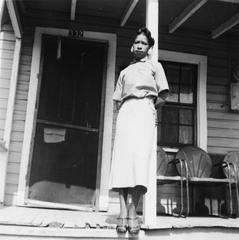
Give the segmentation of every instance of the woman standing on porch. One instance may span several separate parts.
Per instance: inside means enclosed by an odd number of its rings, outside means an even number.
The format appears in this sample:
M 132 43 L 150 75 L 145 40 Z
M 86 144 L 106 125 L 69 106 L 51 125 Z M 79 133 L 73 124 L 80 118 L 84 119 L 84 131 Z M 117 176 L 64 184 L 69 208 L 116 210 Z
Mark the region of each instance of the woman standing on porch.
M 153 61 L 149 59 L 149 54 L 153 47 L 154 41 L 148 28 L 142 28 L 138 30 L 131 49 L 133 60 L 129 66 L 121 71 L 116 87 L 113 98 L 119 111 L 117 119 L 115 140 L 114 145 L 111 169 L 110 182 L 110 188 L 119 192 L 120 206 L 120 212 L 118 225 L 116 230 L 120 233 L 124 233 L 128 230 L 132 234 L 137 234 L 140 229 L 140 224 L 137 215 L 136 210 L 141 196 L 147 192 L 149 173 L 149 167 L 152 161 L 157 161 L 152 157 L 156 155 L 152 153 L 155 148 L 155 136 L 156 108 L 163 104 L 168 95 L 168 84 L 161 64 Z

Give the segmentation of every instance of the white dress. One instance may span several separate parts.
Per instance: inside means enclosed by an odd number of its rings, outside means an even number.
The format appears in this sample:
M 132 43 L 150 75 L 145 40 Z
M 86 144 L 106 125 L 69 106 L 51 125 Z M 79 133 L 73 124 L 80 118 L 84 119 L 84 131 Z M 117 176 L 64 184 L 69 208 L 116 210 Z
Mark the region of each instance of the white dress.
M 114 100 L 123 103 L 120 109 L 117 117 L 115 138 L 112 157 L 109 188 L 112 189 L 134 187 L 139 185 L 144 186 L 146 191 L 149 183 L 149 169 L 152 161 L 156 161 L 156 154 L 152 151 L 156 151 L 156 129 L 155 125 L 156 119 L 156 111 L 152 97 L 157 96 L 159 92 L 168 88 L 167 80 L 161 65 L 157 66 L 151 62 L 146 60 L 132 64 L 121 72 L 114 95 Z

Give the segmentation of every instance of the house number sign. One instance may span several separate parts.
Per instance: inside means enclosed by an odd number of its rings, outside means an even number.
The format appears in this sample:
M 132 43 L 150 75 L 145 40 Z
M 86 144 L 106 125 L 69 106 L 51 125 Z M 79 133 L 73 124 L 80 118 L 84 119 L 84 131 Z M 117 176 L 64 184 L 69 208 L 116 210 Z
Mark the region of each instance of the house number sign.
M 69 35 L 70 37 L 79 38 L 83 37 L 84 33 L 83 31 L 79 30 L 70 29 L 69 31 Z

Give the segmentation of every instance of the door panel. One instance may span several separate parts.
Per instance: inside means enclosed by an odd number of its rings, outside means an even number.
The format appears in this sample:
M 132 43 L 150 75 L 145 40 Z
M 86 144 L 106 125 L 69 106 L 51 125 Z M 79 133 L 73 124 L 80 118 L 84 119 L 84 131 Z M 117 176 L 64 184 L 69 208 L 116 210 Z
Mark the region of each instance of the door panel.
M 99 141 L 100 119 L 105 52 L 106 48 L 105 44 L 101 43 L 49 36 L 44 36 L 42 55 L 44 59 L 43 62 L 41 83 L 35 134 L 30 173 L 28 198 L 32 199 L 52 202 L 76 204 L 91 204 L 93 200 L 96 183 L 98 151 Z

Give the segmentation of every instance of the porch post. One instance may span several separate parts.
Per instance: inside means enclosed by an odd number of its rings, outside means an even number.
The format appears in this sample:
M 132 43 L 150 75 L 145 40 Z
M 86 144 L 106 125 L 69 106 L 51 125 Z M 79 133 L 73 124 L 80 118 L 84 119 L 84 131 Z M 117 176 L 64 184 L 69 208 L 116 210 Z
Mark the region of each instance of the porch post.
M 157 207 L 157 192 L 156 171 L 156 160 L 150 167 L 150 182 L 147 193 L 145 194 L 144 199 L 143 213 L 144 219 L 144 224 L 149 225 L 151 226 L 156 225 Z M 146 25 L 149 30 L 150 30 L 155 41 L 154 49 L 152 58 L 154 61 L 158 61 L 158 18 L 159 20 L 158 13 L 158 0 L 146 0 Z M 156 142 L 157 136 L 157 129 L 155 126 L 155 142 Z M 155 147 L 153 154 L 157 155 L 156 154 L 156 150 L 157 150 Z
M 0 159 L 0 203 L 4 203 L 4 199 L 6 182 L 7 168 L 9 152 L 10 144 L 10 140 L 12 128 L 12 124 L 14 109 L 17 82 L 19 65 L 20 58 L 21 44 L 21 38 L 20 40 L 21 35 L 19 31 L 15 33 L 15 27 L 14 30 L 14 34 L 16 38 L 15 41 L 14 53 L 13 58 L 13 63 L 11 67 L 11 76 L 10 80 L 7 107 L 5 121 L 5 125 L 4 130 L 3 139 L 0 143 L 1 144 Z M 7 1 L 7 7 L 9 12 L 11 11 L 10 17 L 11 19 L 12 25 L 17 24 L 17 22 L 13 23 L 13 22 L 15 18 L 15 12 L 9 5 Z M 4 12 L 3 11 L 4 3 L 2 2 L 6 2 L 4 0 L 0 0 L 0 8 L 1 6 L 0 13 Z M 4 32 L 1 31 L 0 36 L 0 38 L 4 40 Z M 1 57 L 2 55 L 0 51 L 0 53 L 0 63 L 1 61 Z M 2 14 L 0 17 L 2 20 Z

